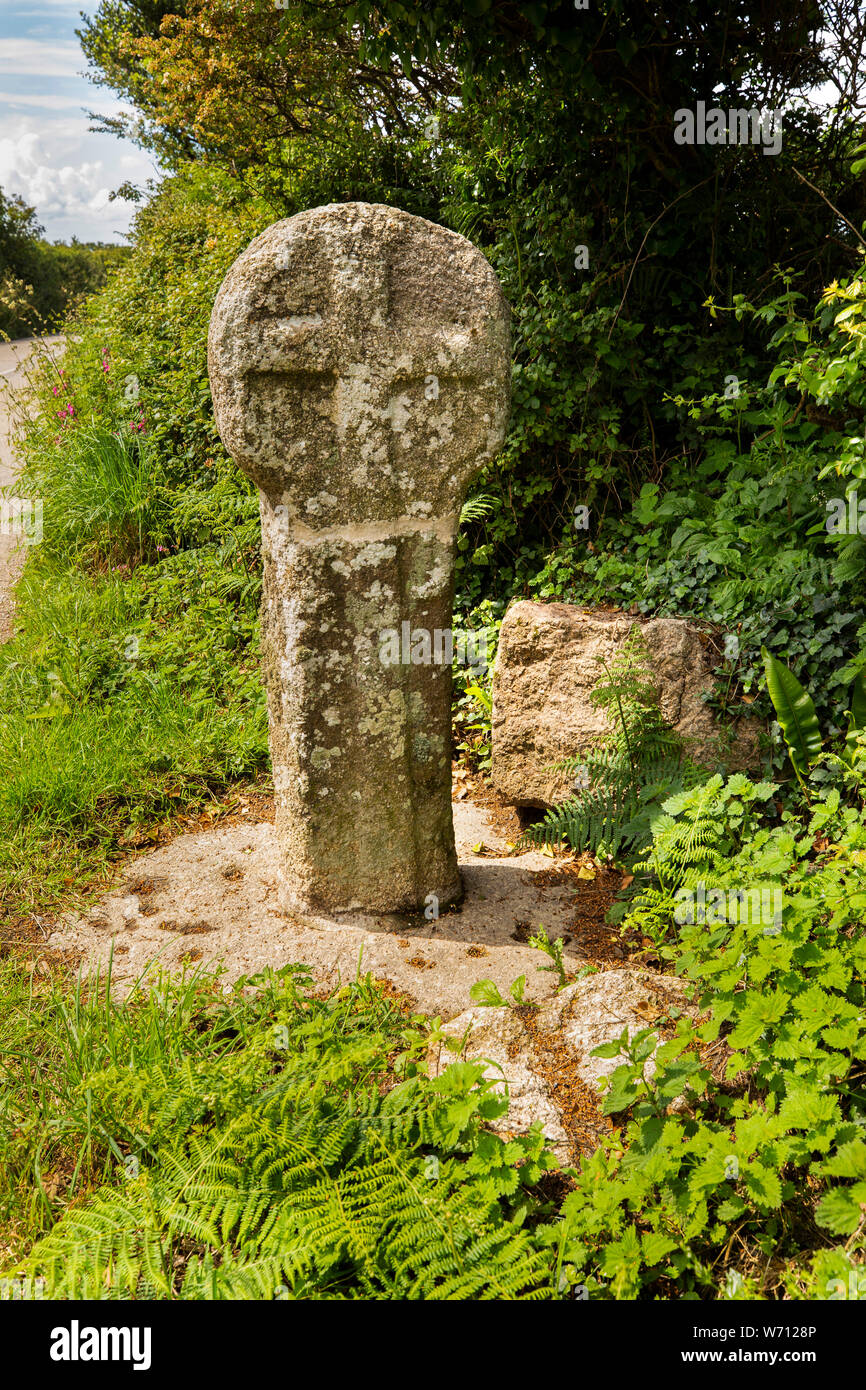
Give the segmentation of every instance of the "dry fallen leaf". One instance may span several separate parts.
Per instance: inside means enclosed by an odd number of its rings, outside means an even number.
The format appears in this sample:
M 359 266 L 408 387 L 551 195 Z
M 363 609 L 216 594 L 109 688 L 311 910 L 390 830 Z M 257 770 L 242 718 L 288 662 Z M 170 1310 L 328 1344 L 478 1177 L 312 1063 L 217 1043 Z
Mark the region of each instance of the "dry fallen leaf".
M 663 1010 L 657 1006 L 646 1000 L 642 1000 L 635 1007 L 635 1013 L 648 1022 L 652 1023 L 661 1016 Z
M 577 876 L 579 880 L 594 880 L 596 876 L 596 870 L 586 865 L 582 865 L 578 870 Z

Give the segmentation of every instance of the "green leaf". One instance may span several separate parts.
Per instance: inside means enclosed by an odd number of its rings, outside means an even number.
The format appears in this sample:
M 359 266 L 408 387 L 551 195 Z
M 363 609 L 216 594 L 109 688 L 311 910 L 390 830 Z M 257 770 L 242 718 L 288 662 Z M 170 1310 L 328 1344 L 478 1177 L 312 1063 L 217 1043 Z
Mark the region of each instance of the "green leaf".
M 739 997 L 740 1008 L 737 1023 L 728 1040 L 731 1047 L 735 1048 L 748 1047 L 762 1035 L 769 1025 L 779 1023 L 784 1016 L 790 1003 L 790 995 L 780 990 L 764 992 L 751 991 Z
M 633 1228 L 628 1228 L 620 1240 L 613 1242 L 606 1247 L 601 1257 L 600 1266 L 604 1275 L 613 1280 L 614 1291 L 618 1297 L 626 1296 L 638 1287 L 638 1278 L 641 1261 L 641 1250 L 637 1235 Z
M 815 1086 L 792 1085 L 779 1110 L 779 1120 L 787 1129 L 814 1129 L 834 1118 L 837 1110 L 836 1098 Z
M 650 1266 L 657 1264 L 666 1255 L 677 1248 L 677 1242 L 661 1233 L 654 1232 L 642 1235 L 643 1258 L 645 1263 Z
M 475 983 L 469 990 L 470 997 L 475 1003 L 487 1007 L 505 1006 L 506 1001 L 502 996 L 495 982 L 489 979 L 483 979 Z
M 861 1219 L 860 1202 L 857 1195 L 863 1184 L 859 1184 L 854 1188 L 834 1188 L 822 1197 L 816 1208 L 816 1221 L 837 1235 L 851 1235 L 857 1228 Z
M 466 693 L 470 696 L 479 704 L 480 704 L 487 714 L 492 714 L 492 695 L 476 684 L 466 686 Z
M 846 753 L 852 754 L 856 745 L 855 732 L 866 727 L 866 675 L 861 671 L 853 682 L 850 698 L 850 720 L 845 742 Z
M 866 1179 L 866 1144 L 861 1140 L 854 1140 L 841 1145 L 836 1151 L 822 1166 L 821 1171 L 830 1175 L 840 1177 Z
M 746 1203 L 739 1196 L 735 1195 L 721 1202 L 716 1210 L 716 1214 L 719 1219 L 723 1221 L 728 1222 L 739 1218 L 747 1209 Z
M 853 726 L 858 728 L 866 726 L 866 674 L 861 671 L 853 682 L 851 694 L 851 709 Z
M 781 1184 L 778 1174 L 772 1169 L 760 1163 L 751 1163 L 741 1175 L 742 1184 L 751 1199 L 760 1207 L 779 1207 L 782 1201 Z
M 790 670 L 762 646 L 768 690 L 783 732 L 792 762 L 799 777 L 807 772 L 809 765 L 820 757 L 822 740 L 814 704 L 807 692 Z
M 616 49 L 624 64 L 627 66 L 638 51 L 638 45 L 630 36 L 623 36 L 616 41 Z

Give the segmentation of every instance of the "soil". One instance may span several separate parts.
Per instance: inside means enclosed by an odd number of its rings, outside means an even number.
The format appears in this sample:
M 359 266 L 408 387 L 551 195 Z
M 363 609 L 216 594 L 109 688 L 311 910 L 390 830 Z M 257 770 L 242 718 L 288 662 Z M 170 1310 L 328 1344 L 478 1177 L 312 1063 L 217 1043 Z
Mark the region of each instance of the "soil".
M 556 975 L 542 968 L 551 963 L 527 942 L 541 924 L 552 939 L 563 938 L 565 971 L 571 976 L 588 963 L 603 968 L 621 965 L 624 952 L 617 927 L 604 927 L 603 915 L 622 881 L 619 875 L 575 856 L 517 849 L 508 812 L 480 783 L 455 771 L 455 830 L 466 895 L 461 905 L 428 922 L 423 915 L 343 914 L 330 918 L 282 912 L 278 904 L 277 847 L 274 836 L 272 799 L 265 793 L 241 792 L 227 814 L 191 816 L 191 827 L 120 865 L 114 885 L 80 913 L 70 913 L 46 926 L 30 947 L 35 955 L 60 953 L 83 969 L 104 968 L 113 954 L 112 979 L 121 995 L 156 966 L 176 969 L 219 964 L 227 981 L 293 961 L 305 961 L 323 985 L 354 977 L 358 969 L 388 980 L 422 1011 L 451 1018 L 470 1004 L 470 989 L 480 978 L 492 979 L 504 994 L 517 976 L 526 975 L 526 998 L 539 1000 L 556 990 Z

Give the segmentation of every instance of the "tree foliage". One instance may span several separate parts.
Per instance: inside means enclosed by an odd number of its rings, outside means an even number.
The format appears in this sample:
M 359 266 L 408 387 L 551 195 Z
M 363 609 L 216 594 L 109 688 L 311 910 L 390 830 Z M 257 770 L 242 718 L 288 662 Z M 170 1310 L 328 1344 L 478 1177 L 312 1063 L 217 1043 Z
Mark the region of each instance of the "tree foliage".
M 75 242 L 70 245 L 46 243 L 34 209 L 18 195 L 5 194 L 0 188 L 0 336 L 20 337 L 55 328 L 71 307 L 105 282 L 109 267 L 118 264 L 126 253 L 125 248 Z

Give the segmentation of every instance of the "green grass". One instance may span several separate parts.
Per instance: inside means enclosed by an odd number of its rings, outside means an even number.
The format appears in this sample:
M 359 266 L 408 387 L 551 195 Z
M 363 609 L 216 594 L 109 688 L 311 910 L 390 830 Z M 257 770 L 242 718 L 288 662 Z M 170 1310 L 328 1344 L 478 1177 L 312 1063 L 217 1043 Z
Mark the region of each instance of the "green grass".
M 223 800 L 234 785 L 268 778 L 266 704 L 259 671 L 257 615 L 261 588 L 257 503 L 254 490 L 218 448 L 203 402 L 178 406 L 180 385 L 171 371 L 154 394 L 153 372 L 128 359 L 110 327 L 118 317 L 117 286 L 108 286 L 69 335 L 62 364 L 37 351 L 28 365 L 28 389 L 35 408 L 26 426 L 18 493 L 42 500 L 43 538 L 31 547 L 17 594 L 17 637 L 0 647 L 0 930 L 80 901 L 82 892 L 136 844 L 156 837 L 160 827 L 214 800 Z M 150 287 L 154 315 L 169 313 L 158 278 Z M 190 319 L 187 301 L 169 308 L 179 324 Z M 141 373 L 141 393 L 128 400 L 132 369 Z M 196 443 L 178 438 L 181 425 Z
M 187 975 L 119 1005 L 95 982 L 73 988 L 38 977 L 32 986 L 18 963 L 0 967 L 0 991 L 7 1003 L 0 1031 L 0 1238 L 8 1253 L 6 1275 L 44 1279 L 48 1298 L 549 1298 L 557 1286 L 556 1253 L 541 1232 L 557 1212 L 544 1195 L 544 1173 L 553 1165 L 538 1136 L 508 1143 L 487 1132 L 484 1122 L 504 1109 L 477 1066 L 457 1062 L 436 1082 L 423 1074 L 430 1025 L 406 1014 L 366 976 L 325 996 L 314 992 L 305 968 L 291 966 L 224 992 L 214 974 Z
M 131 565 L 156 556 L 168 536 L 169 501 L 165 488 L 159 457 L 145 436 L 110 428 L 105 422 L 67 424 L 51 450 L 32 456 L 21 480 L 30 493 L 44 496 L 43 543 L 45 550 L 65 567 Z
M 233 782 L 265 776 L 267 765 L 266 714 L 256 655 L 258 590 L 241 563 L 223 563 L 212 547 L 177 554 L 122 575 L 80 572 L 48 554 L 33 554 L 19 589 L 18 636 L 0 650 L 0 920 L 13 921 L 26 913 L 53 908 L 94 875 L 102 874 L 143 826 L 156 825 L 222 795 Z

